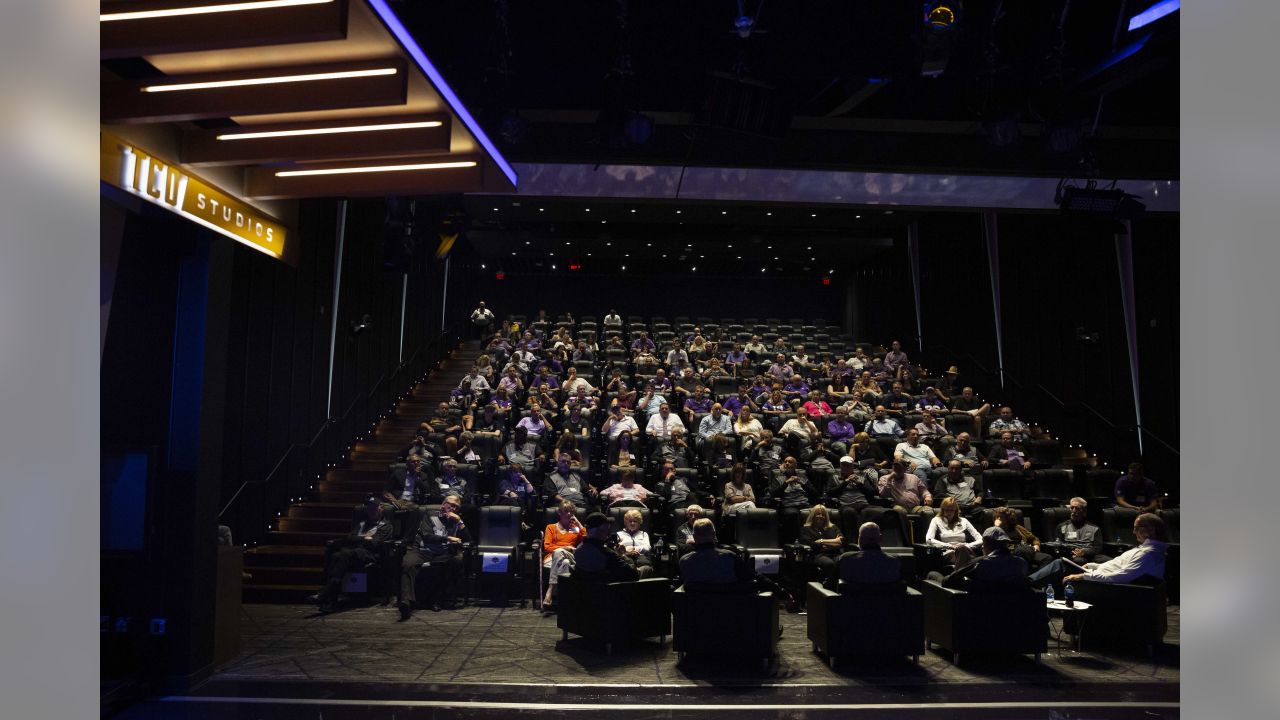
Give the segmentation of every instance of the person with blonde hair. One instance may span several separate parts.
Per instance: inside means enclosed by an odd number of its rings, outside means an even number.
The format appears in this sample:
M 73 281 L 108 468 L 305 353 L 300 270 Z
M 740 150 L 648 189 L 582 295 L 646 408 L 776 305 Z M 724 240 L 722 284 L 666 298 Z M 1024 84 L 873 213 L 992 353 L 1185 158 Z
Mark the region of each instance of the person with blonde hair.
M 929 547 L 941 549 L 944 561 L 952 569 L 965 565 L 972 560 L 982 547 L 982 535 L 969 521 L 961 515 L 959 505 L 953 495 L 942 499 L 938 513 L 931 520 L 925 535 L 925 542 Z
M 810 511 L 799 533 L 799 543 L 807 547 L 810 552 L 807 565 L 811 578 L 816 575 L 816 579 L 825 582 L 832 574 L 843 548 L 843 536 L 838 527 L 831 522 L 828 510 L 823 504 L 817 504 Z

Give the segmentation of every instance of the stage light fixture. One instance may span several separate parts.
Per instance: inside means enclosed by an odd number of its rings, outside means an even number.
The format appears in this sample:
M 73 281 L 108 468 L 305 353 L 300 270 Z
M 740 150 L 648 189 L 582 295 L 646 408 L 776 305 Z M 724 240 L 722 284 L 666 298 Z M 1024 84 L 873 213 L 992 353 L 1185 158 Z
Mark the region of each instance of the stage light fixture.
M 1055 201 L 1064 213 L 1070 213 L 1103 216 L 1119 219 L 1133 219 L 1142 215 L 1145 210 L 1145 205 L 1137 200 L 1139 196 L 1127 193 L 1113 185 L 1106 189 L 1097 189 L 1092 181 L 1084 187 L 1068 186 L 1064 181 L 1060 183 L 1055 195 Z

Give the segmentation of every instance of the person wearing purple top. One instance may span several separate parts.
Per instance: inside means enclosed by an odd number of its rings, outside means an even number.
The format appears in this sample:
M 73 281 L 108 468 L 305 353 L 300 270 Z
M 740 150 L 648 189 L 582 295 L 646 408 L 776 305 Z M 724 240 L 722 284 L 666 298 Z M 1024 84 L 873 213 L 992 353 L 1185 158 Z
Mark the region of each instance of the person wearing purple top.
M 740 386 L 738 394 L 729 397 L 724 400 L 723 405 L 725 410 L 736 417 L 741 408 L 746 407 L 753 411 L 758 411 L 758 408 L 752 400 L 745 387 Z
M 993 444 L 988 454 L 988 462 L 990 467 L 998 469 L 1006 469 L 1025 472 L 1029 472 L 1031 468 L 1031 461 L 1027 459 L 1021 445 L 1016 439 L 1012 431 L 1006 430 L 1000 434 L 1000 442 Z
M 673 390 L 673 384 L 663 368 L 658 368 L 655 373 L 655 377 L 650 381 L 650 385 L 654 388 L 656 392 L 663 394 L 670 394 Z
M 1117 505 L 1144 512 L 1154 513 L 1160 506 L 1160 496 L 1155 482 L 1143 475 L 1143 465 L 1137 461 L 1129 465 L 1127 474 L 1120 476 L 1115 485 L 1113 494 Z
M 842 455 L 847 454 L 849 444 L 857 431 L 854 425 L 850 422 L 844 409 L 836 409 L 836 417 L 828 422 L 826 430 L 831 442 L 831 446 L 834 451 Z
M 905 352 L 902 351 L 900 341 L 894 340 L 891 344 L 891 350 L 885 355 L 884 362 L 884 366 L 892 373 L 896 373 L 899 366 L 908 365 L 908 358 Z
M 725 364 L 730 365 L 740 365 L 747 362 L 747 355 L 741 344 L 735 344 L 734 348 L 726 355 Z
M 793 397 L 804 397 L 808 395 L 810 388 L 799 375 L 792 375 L 789 382 L 783 388 L 783 393 L 789 399 Z
M 564 370 L 563 366 L 556 357 L 550 357 L 543 360 L 537 364 L 536 368 L 539 372 L 544 368 L 548 369 L 550 373 L 556 376 L 563 374 Z
M 525 429 L 529 437 L 536 441 L 547 431 L 547 425 L 542 415 L 541 408 L 536 405 L 531 408 L 529 416 L 523 418 L 517 423 L 517 427 Z
M 758 403 L 761 395 L 771 392 L 771 387 L 762 375 L 756 375 L 748 392 L 749 397 L 756 398 Z
M 526 331 L 522 338 L 522 343 L 528 351 L 535 353 L 542 348 L 541 341 L 530 331 Z
M 531 387 L 537 387 L 545 384 L 550 390 L 557 390 L 560 385 L 559 379 L 551 373 L 550 368 L 545 365 L 539 367 L 537 374 L 534 380 L 530 383 Z
M 633 354 L 639 354 L 640 351 L 645 350 L 652 352 L 656 350 L 656 346 L 652 340 L 650 340 L 646 331 L 640 331 L 639 335 L 630 345 Z
M 774 363 L 768 368 L 767 373 L 770 377 L 778 382 L 785 382 L 794 376 L 794 371 L 791 365 L 787 364 L 784 353 L 778 353 Z
M 946 412 L 946 407 L 945 403 L 934 387 L 930 386 L 925 388 L 924 394 L 916 403 L 917 408 L 922 411 L 930 411 L 935 413 Z
M 693 423 L 697 414 L 710 412 L 712 404 L 710 398 L 706 397 L 704 388 L 700 386 L 695 390 L 693 395 L 686 400 L 683 407 L 686 417 L 690 423 Z

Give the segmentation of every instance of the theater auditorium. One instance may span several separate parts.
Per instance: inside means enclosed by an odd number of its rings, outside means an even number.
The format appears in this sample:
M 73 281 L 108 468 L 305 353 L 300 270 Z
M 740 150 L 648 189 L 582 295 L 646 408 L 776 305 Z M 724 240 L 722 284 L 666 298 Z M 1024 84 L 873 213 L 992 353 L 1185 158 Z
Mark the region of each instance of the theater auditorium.
M 101 9 L 101 708 L 103 718 L 509 717 L 592 713 L 623 717 L 1149 718 L 1179 716 L 1178 114 L 1178 2 L 893 2 L 377 0 L 102 0 Z

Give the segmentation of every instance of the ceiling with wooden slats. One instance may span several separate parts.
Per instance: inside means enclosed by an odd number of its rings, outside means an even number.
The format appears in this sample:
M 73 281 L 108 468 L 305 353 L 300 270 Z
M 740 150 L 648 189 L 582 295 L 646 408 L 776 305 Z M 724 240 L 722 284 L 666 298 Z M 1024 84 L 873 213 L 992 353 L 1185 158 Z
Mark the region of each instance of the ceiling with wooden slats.
M 249 199 L 272 200 L 330 197 L 514 191 L 518 177 L 383 0 L 105 0 L 101 1 L 102 125 L 125 135 L 141 129 L 154 138 L 158 126 L 167 126 L 182 165 L 217 169 L 228 190 Z

